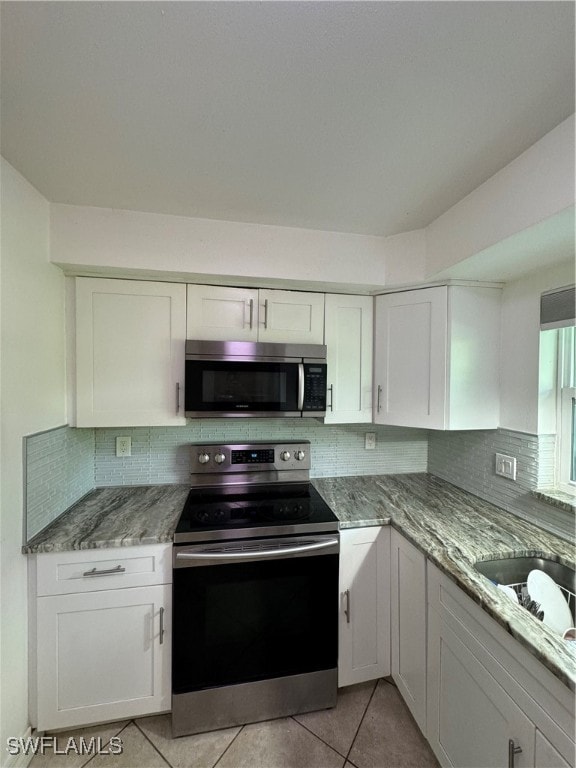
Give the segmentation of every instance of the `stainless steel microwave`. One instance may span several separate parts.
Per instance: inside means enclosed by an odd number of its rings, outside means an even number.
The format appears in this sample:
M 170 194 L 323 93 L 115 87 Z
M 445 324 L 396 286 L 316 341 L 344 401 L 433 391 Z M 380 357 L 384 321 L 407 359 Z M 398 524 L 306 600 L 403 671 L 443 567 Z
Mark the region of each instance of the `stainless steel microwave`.
M 307 345 L 249 342 L 199 341 L 187 340 L 186 345 L 185 376 L 185 414 L 189 417 L 324 417 L 326 412 L 326 347 L 322 345 Z

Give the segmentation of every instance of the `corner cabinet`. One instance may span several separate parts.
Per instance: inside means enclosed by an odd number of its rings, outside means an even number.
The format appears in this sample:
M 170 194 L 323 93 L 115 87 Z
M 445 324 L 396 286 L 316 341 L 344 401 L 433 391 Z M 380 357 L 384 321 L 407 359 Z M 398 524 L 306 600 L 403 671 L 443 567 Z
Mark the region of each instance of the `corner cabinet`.
M 377 296 L 375 307 L 374 384 L 374 421 L 379 424 L 447 430 L 493 429 L 498 427 L 499 416 L 500 288 L 440 286 Z
M 340 530 L 340 604 L 338 682 L 339 687 L 375 679 L 390 674 L 390 527 L 369 527 Z
M 454 584 L 434 566 L 428 563 L 428 657 L 427 738 L 441 765 L 456 768 L 464 766 L 480 766 L 487 768 L 569 768 L 574 766 L 575 756 L 574 733 L 574 696 L 567 688 L 489 617 Z
M 186 285 L 157 282 L 88 278 L 76 278 L 75 307 L 76 364 L 76 427 L 89 427 L 185 425 L 183 396 L 186 318 Z
M 42 554 L 30 558 L 30 718 L 33 726 L 41 731 L 66 728 L 167 711 L 171 708 L 170 658 L 171 636 L 171 544 L 149 546 Z
M 325 343 L 327 347 L 327 381 L 328 387 L 325 423 L 364 423 L 372 421 L 373 300 L 372 296 L 363 296 L 327 294 L 325 298 Z
M 424 555 L 393 528 L 391 535 L 391 674 L 403 698 L 422 732 L 426 735 L 426 657 L 427 649 L 426 559 Z
M 324 344 L 324 294 L 311 292 L 255 289 L 202 285 L 188 285 L 187 338 L 201 340 L 247 341 L 318 344 Z

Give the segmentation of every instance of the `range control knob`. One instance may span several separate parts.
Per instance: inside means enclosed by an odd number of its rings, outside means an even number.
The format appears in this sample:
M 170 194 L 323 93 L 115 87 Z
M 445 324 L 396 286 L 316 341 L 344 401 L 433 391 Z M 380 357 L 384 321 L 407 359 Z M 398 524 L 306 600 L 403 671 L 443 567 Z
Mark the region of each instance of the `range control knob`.
M 218 464 L 222 464 L 225 460 L 225 454 L 220 452 L 221 453 L 216 453 L 214 457 L 214 461 Z
M 280 453 L 280 457 L 283 461 L 287 461 L 289 460 L 291 456 L 290 452 L 285 450 Z
M 304 459 L 306 454 L 305 453 L 303 450 L 297 450 L 296 452 L 295 450 L 294 456 L 296 460 L 300 461 Z
M 199 454 L 198 455 L 198 462 L 201 464 L 206 464 L 208 463 L 210 459 L 210 455 L 207 453 L 201 453 Z

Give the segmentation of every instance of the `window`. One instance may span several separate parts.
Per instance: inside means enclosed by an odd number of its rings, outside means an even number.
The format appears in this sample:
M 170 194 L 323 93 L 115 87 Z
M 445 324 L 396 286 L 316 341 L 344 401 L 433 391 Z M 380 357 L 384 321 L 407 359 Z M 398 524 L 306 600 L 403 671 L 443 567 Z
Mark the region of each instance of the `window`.
M 557 481 L 559 488 L 576 494 L 576 345 L 576 333 L 574 327 L 558 329 L 558 383 L 557 400 L 558 404 L 557 421 L 558 426 Z
M 540 489 L 567 493 L 576 498 L 576 292 L 574 285 L 542 293 L 540 304 L 540 349 L 538 430 L 540 447 L 538 481 Z

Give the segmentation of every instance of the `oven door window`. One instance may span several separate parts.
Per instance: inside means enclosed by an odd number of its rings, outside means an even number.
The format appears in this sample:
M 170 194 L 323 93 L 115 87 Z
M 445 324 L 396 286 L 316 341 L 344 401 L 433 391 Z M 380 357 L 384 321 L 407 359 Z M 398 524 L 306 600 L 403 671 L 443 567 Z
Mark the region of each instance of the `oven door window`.
M 298 363 L 288 363 L 197 361 L 187 360 L 186 365 L 186 410 L 193 411 L 296 411 L 298 404 Z
M 338 608 L 338 555 L 318 556 L 178 569 L 174 571 L 173 676 L 173 692 L 177 693 L 335 668 L 337 664 Z

